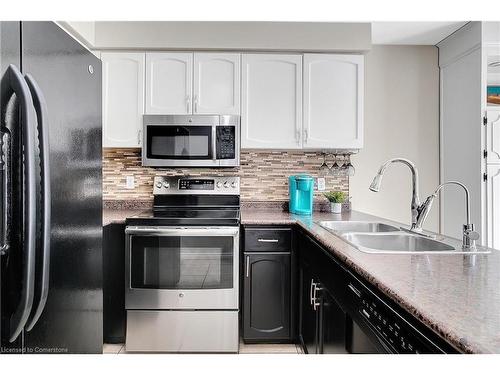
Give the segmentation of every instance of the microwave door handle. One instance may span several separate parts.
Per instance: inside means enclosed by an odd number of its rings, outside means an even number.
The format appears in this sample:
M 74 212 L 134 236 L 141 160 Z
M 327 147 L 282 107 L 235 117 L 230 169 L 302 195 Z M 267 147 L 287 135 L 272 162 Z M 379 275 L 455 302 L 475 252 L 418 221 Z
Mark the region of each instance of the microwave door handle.
M 35 171 L 36 123 L 36 116 L 29 88 L 19 69 L 10 64 L 0 82 L 0 90 L 2 113 L 2 118 L 9 98 L 15 93 L 20 105 L 20 117 L 23 136 L 22 140 L 24 152 L 24 170 L 25 188 L 23 224 L 24 228 L 24 242 L 22 247 L 23 255 L 23 268 L 21 296 L 17 307 L 10 320 L 10 331 L 9 342 L 14 342 L 25 327 L 32 309 L 34 294 L 35 260 L 36 228 L 36 175 Z
M 216 130 L 217 126 L 212 126 L 212 160 L 214 161 L 214 165 L 215 164 L 217 160 L 216 149 L 217 144 L 216 135 Z
M 41 184 L 42 190 L 41 233 L 40 250 L 41 250 L 42 268 L 40 284 L 40 296 L 35 310 L 31 315 L 26 327 L 26 331 L 31 331 L 39 319 L 45 307 L 49 289 L 50 265 L 50 243 L 51 221 L 51 195 L 50 174 L 49 151 L 49 131 L 48 133 L 49 126 L 47 112 L 47 107 L 44 95 L 34 78 L 29 73 L 25 77 L 32 94 L 38 121 L 38 132 L 40 148 L 40 153 L 41 175 L 42 179 Z

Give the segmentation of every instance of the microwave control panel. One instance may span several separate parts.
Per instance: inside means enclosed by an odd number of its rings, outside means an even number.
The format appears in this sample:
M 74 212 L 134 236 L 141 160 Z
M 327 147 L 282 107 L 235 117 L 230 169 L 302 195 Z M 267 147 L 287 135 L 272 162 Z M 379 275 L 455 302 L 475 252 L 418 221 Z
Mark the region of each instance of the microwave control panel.
M 235 126 L 216 126 L 216 159 L 234 159 L 236 155 L 236 141 Z

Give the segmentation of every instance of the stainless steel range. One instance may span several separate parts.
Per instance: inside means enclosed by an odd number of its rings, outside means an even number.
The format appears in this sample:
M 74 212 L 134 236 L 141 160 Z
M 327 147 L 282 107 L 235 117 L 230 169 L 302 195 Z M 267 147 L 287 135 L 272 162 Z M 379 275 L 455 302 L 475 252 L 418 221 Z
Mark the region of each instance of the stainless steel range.
M 240 201 L 239 177 L 192 178 L 188 177 L 154 177 L 154 210 L 126 219 L 126 298 L 127 320 L 126 351 L 199 352 L 238 352 L 238 302 Z

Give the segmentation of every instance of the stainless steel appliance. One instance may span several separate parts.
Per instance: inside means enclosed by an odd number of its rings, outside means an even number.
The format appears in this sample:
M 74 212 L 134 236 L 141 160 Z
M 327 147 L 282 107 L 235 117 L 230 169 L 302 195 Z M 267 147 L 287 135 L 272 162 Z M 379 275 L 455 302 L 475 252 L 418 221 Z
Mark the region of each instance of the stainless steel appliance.
M 126 351 L 200 352 L 238 352 L 239 221 L 240 215 L 239 177 L 157 177 L 154 181 L 154 210 L 126 219 L 126 272 L 125 299 L 127 314 Z
M 162 167 L 235 167 L 240 165 L 240 117 L 233 115 L 143 115 L 143 145 L 142 162 L 143 166 Z
M 101 62 L 53 22 L 0 22 L 1 134 L 0 190 L 1 194 L 0 306 L 1 314 L 0 339 L 0 353 L 102 353 L 102 239 Z

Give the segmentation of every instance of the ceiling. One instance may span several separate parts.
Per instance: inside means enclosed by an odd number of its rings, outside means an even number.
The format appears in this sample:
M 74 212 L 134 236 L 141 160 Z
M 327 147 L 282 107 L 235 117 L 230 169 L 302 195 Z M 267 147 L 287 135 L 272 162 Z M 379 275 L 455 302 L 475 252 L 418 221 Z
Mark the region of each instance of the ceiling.
M 372 22 L 372 44 L 414 45 L 435 45 L 449 35 L 467 23 L 464 20 L 460 22 Z

